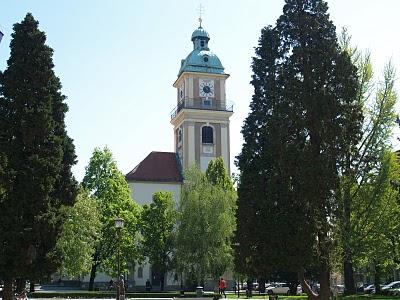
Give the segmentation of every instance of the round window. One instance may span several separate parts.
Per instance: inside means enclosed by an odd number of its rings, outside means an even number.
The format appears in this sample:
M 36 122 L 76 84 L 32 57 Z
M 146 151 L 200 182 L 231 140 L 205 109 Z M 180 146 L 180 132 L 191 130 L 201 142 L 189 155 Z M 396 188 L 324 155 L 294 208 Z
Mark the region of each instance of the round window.
M 208 62 L 208 60 L 209 60 L 207 56 L 204 56 L 203 58 L 204 62 Z

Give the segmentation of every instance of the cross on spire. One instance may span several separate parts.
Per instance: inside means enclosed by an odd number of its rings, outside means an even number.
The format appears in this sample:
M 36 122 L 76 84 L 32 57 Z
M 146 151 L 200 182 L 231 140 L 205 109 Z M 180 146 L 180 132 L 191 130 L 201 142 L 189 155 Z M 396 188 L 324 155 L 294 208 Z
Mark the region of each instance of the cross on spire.
M 199 5 L 198 11 L 199 15 L 199 19 L 198 19 L 200 24 L 199 27 L 203 27 L 201 26 L 202 24 L 202 15 L 203 15 L 205 10 L 201 3 Z

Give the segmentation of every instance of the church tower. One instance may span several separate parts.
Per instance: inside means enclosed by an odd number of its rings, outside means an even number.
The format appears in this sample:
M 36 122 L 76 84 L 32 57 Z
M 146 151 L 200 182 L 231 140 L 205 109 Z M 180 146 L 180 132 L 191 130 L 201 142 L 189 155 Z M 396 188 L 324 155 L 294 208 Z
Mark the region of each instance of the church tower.
M 207 32 L 201 25 L 192 33 L 193 50 L 182 62 L 177 79 L 173 85 L 177 90 L 177 105 L 171 114 L 171 123 L 174 128 L 174 146 L 180 160 L 183 169 L 196 164 L 205 172 L 210 160 L 222 156 L 229 175 L 230 173 L 230 150 L 229 119 L 233 112 L 233 105 L 226 100 L 225 83 L 229 75 L 224 72 L 224 68 L 219 59 L 208 47 L 210 38 Z

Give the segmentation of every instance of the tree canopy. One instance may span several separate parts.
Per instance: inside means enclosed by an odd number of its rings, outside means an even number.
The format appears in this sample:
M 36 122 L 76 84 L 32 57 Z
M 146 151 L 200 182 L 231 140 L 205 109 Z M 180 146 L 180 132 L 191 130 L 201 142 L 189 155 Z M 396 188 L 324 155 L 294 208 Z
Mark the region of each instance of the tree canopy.
M 391 150 L 391 139 L 396 121 L 395 105 L 397 98 L 394 88 L 395 73 L 393 67 L 390 63 L 385 66 L 383 82 L 375 82 L 371 60 L 368 52 L 364 53 L 350 45 L 350 37 L 344 29 L 341 38 L 341 48 L 349 54 L 358 71 L 358 89 L 355 99 L 362 107 L 364 114 L 364 119 L 362 125 L 362 135 L 360 141 L 348 141 L 358 143 L 347 146 L 350 150 L 345 155 L 344 163 L 339 171 L 340 179 L 340 184 L 338 212 L 337 229 L 340 233 L 337 241 L 341 248 L 341 253 L 346 294 L 356 294 L 354 279 L 354 265 L 364 251 L 359 248 L 364 245 L 365 234 L 360 231 L 359 223 L 365 223 L 370 217 L 376 213 L 372 208 L 361 213 L 365 207 L 374 207 L 373 202 L 379 202 L 379 198 L 370 198 L 365 194 L 360 197 L 363 190 L 371 188 L 371 184 L 380 189 L 380 182 L 384 180 L 382 176 L 391 174 L 380 169 L 385 165 L 385 157 Z M 352 216 L 363 214 L 363 221 Z
M 72 140 L 67 134 L 64 119 L 68 108 L 65 102 L 66 97 L 61 93 L 61 82 L 54 72 L 53 51 L 46 43 L 46 34 L 38 29 L 38 23 L 29 12 L 23 21 L 14 25 L 10 47 L 11 51 L 6 70 L 0 74 L 0 188 L 1 193 L 0 206 L 0 245 L 0 277 L 5 280 L 5 300 L 10 296 L 10 283 L 15 277 L 34 280 L 55 271 L 59 263 L 58 258 L 52 254 L 63 222 L 63 215 L 58 212 L 63 205 L 71 206 L 74 202 L 78 186 L 72 175 L 71 168 L 76 162 L 75 150 Z
M 149 205 L 144 205 L 141 215 L 140 230 L 142 237 L 142 255 L 147 257 L 151 266 L 161 274 L 161 290 L 164 290 L 164 279 L 167 272 L 173 269 L 176 233 L 177 212 L 171 192 L 156 192 L 153 196 L 153 202 Z
M 362 110 L 355 98 L 358 86 L 357 70 L 347 53 L 341 49 L 338 43 L 335 27 L 329 18 L 327 2 L 320 0 L 286 0 L 282 14 L 278 19 L 275 27 L 270 26 L 263 29 L 252 65 L 254 93 L 249 112 L 242 129 L 244 144 L 237 161 L 241 174 L 238 190 L 238 228 L 236 234 L 236 266 L 243 272 L 253 274 L 260 272 L 292 271 L 298 273 L 299 279 L 311 297 L 316 297 L 304 281 L 304 273 L 314 269 L 321 285 L 320 299 L 328 299 L 330 279 L 331 221 L 337 210 L 337 193 L 339 186 L 338 172 L 348 151 L 356 151 L 348 145 L 357 145 L 361 135 Z
M 128 262 L 133 262 L 139 257 L 139 249 L 135 237 L 138 230 L 138 221 L 140 213 L 140 207 L 135 203 L 131 197 L 129 187 L 123 175 L 118 169 L 115 161 L 110 150 L 106 147 L 102 150 L 97 148 L 94 150 L 81 185 L 88 190 L 92 196 L 96 198 L 99 203 L 101 230 L 100 238 L 97 243 L 93 258 L 89 289 L 92 290 L 97 268 L 111 275 L 115 275 L 117 260 L 117 234 L 115 226 L 115 219 L 120 218 L 124 219 L 124 227 L 121 231 L 121 257 L 123 257 L 122 264 L 122 271 L 126 268 Z
M 236 205 L 236 194 L 230 182 L 230 186 L 226 186 L 229 180 L 222 158 L 220 158 L 209 164 L 207 171 L 208 176 L 204 175 L 198 167 L 194 166 L 185 171 L 181 199 L 178 210 L 180 214 L 178 225 L 177 248 L 177 255 L 178 269 L 184 272 L 187 278 L 194 280 L 196 284 L 204 283 L 205 279 L 210 277 L 216 279 L 232 266 L 232 260 L 233 256 L 231 244 L 233 235 L 236 225 L 235 215 Z
M 89 195 L 85 190 L 81 189 L 76 201 L 73 207 L 64 207 L 60 213 L 65 214 L 66 219 L 62 227 L 62 231 L 60 237 L 57 242 L 56 252 L 61 258 L 61 266 L 59 270 L 59 274 L 73 278 L 88 274 L 92 265 L 92 259 L 97 242 L 100 236 L 100 231 L 101 227 L 99 211 L 99 204 L 97 200 Z

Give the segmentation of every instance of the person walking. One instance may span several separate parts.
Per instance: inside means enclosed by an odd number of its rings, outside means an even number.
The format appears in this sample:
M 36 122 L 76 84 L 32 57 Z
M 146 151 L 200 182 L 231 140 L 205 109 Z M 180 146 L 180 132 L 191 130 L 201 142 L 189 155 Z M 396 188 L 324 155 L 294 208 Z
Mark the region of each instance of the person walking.
M 223 294 L 226 299 L 226 292 L 225 294 L 226 288 L 226 280 L 225 282 L 224 278 L 221 277 L 220 279 L 219 286 L 220 293 L 222 296 Z
M 145 284 L 146 292 L 150 292 L 152 288 L 152 286 L 149 279 L 148 278 Z

